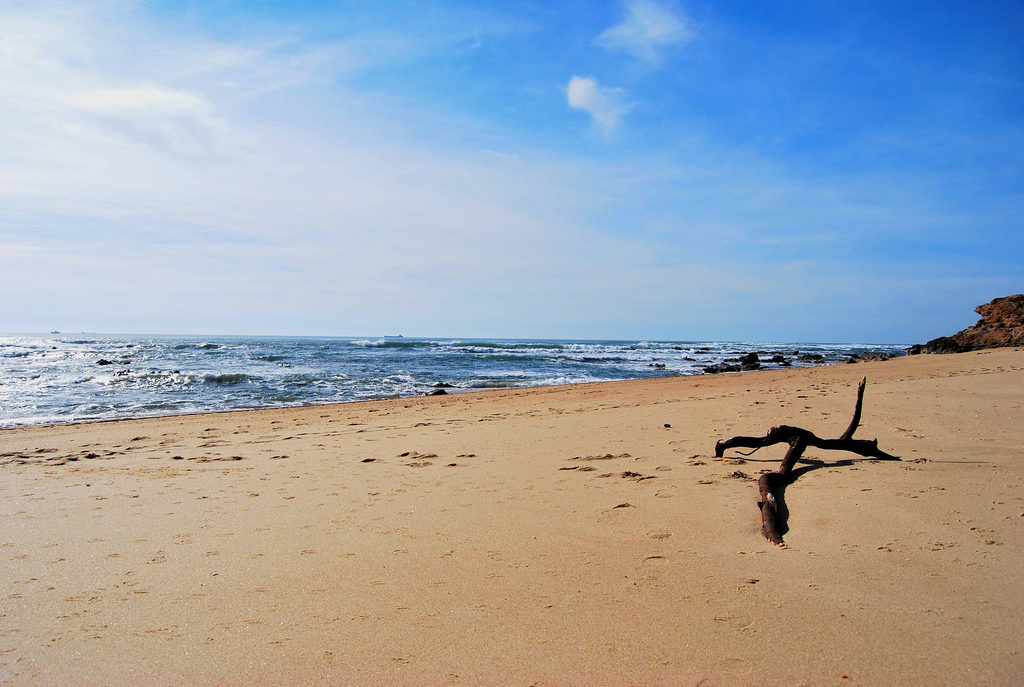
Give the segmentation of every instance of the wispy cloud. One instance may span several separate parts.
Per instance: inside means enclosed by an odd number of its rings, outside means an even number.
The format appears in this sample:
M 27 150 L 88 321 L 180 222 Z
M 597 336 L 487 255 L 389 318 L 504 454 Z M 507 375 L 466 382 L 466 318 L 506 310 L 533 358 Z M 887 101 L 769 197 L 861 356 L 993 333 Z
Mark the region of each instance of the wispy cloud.
M 575 245 L 599 245 L 578 222 L 577 208 L 592 170 L 548 155 L 496 156 L 450 134 L 447 120 L 397 96 L 362 90 L 327 76 L 413 58 L 429 46 L 395 37 L 379 52 L 377 35 L 324 44 L 280 46 L 261 35 L 226 41 L 158 31 L 123 16 L 108 18 L 99 10 L 74 22 L 51 23 L 25 12 L 18 35 L 0 48 L 16 58 L 0 63 L 0 237 L 9 251 L 0 250 L 0 292 L 16 294 L 19 311 L 5 313 L 0 326 L 75 317 L 82 328 L 285 330 L 356 332 L 391 330 L 460 333 L 469 321 L 484 330 L 524 334 L 514 323 L 541 309 L 555 284 L 525 288 L 538 275 L 587 274 L 606 251 L 582 259 Z M 595 88 L 581 99 L 607 127 L 615 125 L 615 93 Z M 187 302 L 193 311 L 178 322 L 160 322 L 168 303 Z M 121 27 L 125 40 L 100 40 Z M 26 286 L 45 281 L 44 290 Z
M 957 167 L 931 172 L 871 161 L 857 174 L 822 163 L 770 157 L 744 126 L 725 139 L 669 107 L 695 93 L 673 91 L 668 79 L 624 80 L 666 60 L 694 34 L 675 5 L 631 2 L 620 23 L 571 56 L 545 52 L 547 34 L 524 21 L 441 11 L 429 26 L 399 3 L 358 3 L 299 22 L 290 12 L 246 24 L 217 16 L 227 6 L 247 17 L 244 4 L 222 3 L 200 20 L 167 21 L 167 6 L 131 0 L 0 2 L 0 293 L 13 294 L 0 318 L 1 329 L 72 329 L 340 333 L 404 332 L 431 335 L 769 337 L 863 336 L 870 320 L 883 340 L 896 321 L 926 322 L 917 314 L 931 302 L 954 302 L 953 283 L 970 306 L 983 301 L 963 284 L 997 294 L 1019 285 L 1018 233 L 987 240 L 977 227 L 1003 227 L 1020 216 L 1013 193 L 972 191 Z M 627 125 L 636 102 L 655 104 L 621 149 L 586 146 L 559 134 L 583 122 L 607 138 Z M 991 179 L 1016 190 L 1020 163 L 986 153 L 984 171 L 965 177 L 977 190 Z M 890 318 L 857 317 L 835 303 L 841 291 L 844 304 L 883 303 Z M 623 72 L 598 72 L 608 59 L 581 69 L 606 49 L 636 61 Z M 960 253 L 987 258 L 983 285 Z M 467 75 L 434 90 L 409 86 L 436 84 L 439 74 Z M 481 106 L 482 94 L 501 92 L 503 109 Z M 565 101 L 551 99 L 550 81 L 565 89 Z M 504 95 L 525 93 L 524 78 L 537 88 L 531 99 Z M 353 22 L 356 5 L 373 15 Z M 906 128 L 885 128 L 902 142 Z M 951 139 L 920 143 L 931 151 Z M 893 305 L 890 292 L 913 295 Z M 805 262 L 793 269 L 794 245 Z
M 569 106 L 575 109 L 583 110 L 589 113 L 604 135 L 608 136 L 619 124 L 630 106 L 622 89 L 605 87 L 601 86 L 595 79 L 588 77 L 573 76 L 570 80 L 567 87 L 567 98 Z
M 111 134 L 122 136 L 172 154 L 198 160 L 215 157 L 232 138 L 227 121 L 216 113 L 214 106 L 200 95 L 182 90 L 146 85 L 119 89 L 103 88 L 87 89 L 71 94 L 67 101 L 90 120 Z
M 672 45 L 687 42 L 693 38 L 694 33 L 687 19 L 680 12 L 665 5 L 648 0 L 632 0 L 626 4 L 626 17 L 622 22 L 605 30 L 594 39 L 595 44 L 609 50 L 627 53 L 652 65 L 658 65 L 661 61 L 663 51 Z

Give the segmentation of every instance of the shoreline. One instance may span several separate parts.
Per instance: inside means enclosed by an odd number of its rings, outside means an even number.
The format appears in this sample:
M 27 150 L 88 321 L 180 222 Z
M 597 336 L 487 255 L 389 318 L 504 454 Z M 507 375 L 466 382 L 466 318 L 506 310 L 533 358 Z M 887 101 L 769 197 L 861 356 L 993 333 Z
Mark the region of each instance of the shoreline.
M 190 418 L 238 413 L 257 413 L 261 412 L 343 407 L 354 405 L 399 402 L 436 397 L 429 394 L 415 394 L 406 396 L 396 396 L 368 399 L 335 401 L 294 405 L 274 405 L 174 413 L 103 418 L 70 420 L 33 424 L 24 424 L 0 426 L 0 439 L 4 431 L 35 428 L 58 428 L 68 426 L 84 426 L 106 423 L 115 423 L 180 418 Z M 675 380 L 739 375 L 740 376 L 776 371 L 801 370 L 842 366 L 848 363 L 833 363 L 795 368 L 774 368 L 734 372 L 681 375 L 669 375 L 645 378 L 631 378 L 525 386 L 515 386 L 495 388 L 469 388 L 450 391 L 446 388 L 446 396 L 467 396 L 551 389 L 556 390 L 581 387 L 652 382 L 659 380 Z
M 51 339 L 0 341 L 0 375 L 7 383 L 0 385 L 0 426 L 22 426 L 105 419 L 119 419 L 271 407 L 286 407 L 425 395 L 443 386 L 461 391 L 512 388 L 696 374 L 708 371 L 737 371 L 743 367 L 808 366 L 843 362 L 870 352 L 856 345 L 811 344 L 805 352 L 758 343 L 688 345 L 662 342 L 630 342 L 409 340 L 397 346 L 378 346 L 369 341 L 278 338 L 262 340 L 226 338 L 218 343 L 189 337 L 147 339 L 104 337 L 78 340 Z M 752 353 L 764 356 L 756 364 L 743 360 Z M 889 356 L 900 352 L 890 346 L 877 353 Z
M 336 401 L 295 405 L 274 405 L 188 412 L 130 416 L 109 418 L 83 419 L 32 424 L 27 424 L 0 426 L 0 437 L 4 431 L 11 430 L 37 428 L 43 429 L 70 426 L 86 426 L 105 423 L 115 423 L 180 418 L 192 418 L 204 416 L 217 416 L 235 413 L 252 413 L 323 408 L 341 408 L 354 405 L 409 401 L 418 399 L 439 398 L 428 394 L 413 394 L 415 395 L 386 397 L 371 399 Z M 662 377 L 639 379 L 620 379 L 531 386 L 492 388 L 477 388 L 453 391 L 448 391 L 445 396 L 465 396 L 495 394 L 509 392 L 554 389 L 554 390 L 597 385 L 610 385 L 637 382 L 648 382 L 662 379 L 675 380 L 693 377 L 702 377 L 706 375 L 667 375 Z M 723 374 L 743 375 L 770 371 L 768 370 L 749 371 Z
M 0 425 L 0 433 L 8 430 L 30 428 L 51 428 L 69 425 L 87 425 L 101 423 L 111 423 L 181 417 L 294 409 L 317 408 L 406 400 L 432 397 L 429 393 L 363 399 L 334 401 L 293 405 L 271 405 L 233 408 L 221 410 L 199 410 L 192 412 L 172 412 L 149 415 L 136 415 L 106 418 L 89 418 L 31 424 Z M 554 389 L 637 382 L 647 382 L 666 379 L 671 380 L 712 377 L 726 375 L 746 375 L 776 371 L 799 370 L 844 366 L 852 363 L 833 362 L 824 364 L 785 368 L 768 368 L 732 372 L 667 375 L 655 377 L 611 379 L 592 381 L 573 382 L 562 384 L 545 384 L 488 388 L 472 388 L 444 387 L 447 396 L 456 396 L 542 389 Z M 871 360 L 855 363 L 879 362 Z
M 13 684 L 193 682 L 207 684 L 343 682 L 361 684 L 680 684 L 830 683 L 1019 682 L 1024 675 L 1022 535 L 1024 462 L 1024 352 L 999 349 L 954 355 L 901 357 L 882 362 L 508 389 L 327 404 L 0 428 L 3 584 L 0 606 L 0 682 Z M 869 377 L 859 438 L 875 439 L 902 462 L 874 462 L 838 452 L 807 450 L 806 470 L 786 493 L 790 516 L 787 548 L 777 549 L 761 537 L 755 481 L 760 471 L 777 469 L 782 448 L 714 459 L 714 441 L 739 434 L 759 435 L 777 423 L 797 424 L 828 438 L 846 428 L 862 376 Z

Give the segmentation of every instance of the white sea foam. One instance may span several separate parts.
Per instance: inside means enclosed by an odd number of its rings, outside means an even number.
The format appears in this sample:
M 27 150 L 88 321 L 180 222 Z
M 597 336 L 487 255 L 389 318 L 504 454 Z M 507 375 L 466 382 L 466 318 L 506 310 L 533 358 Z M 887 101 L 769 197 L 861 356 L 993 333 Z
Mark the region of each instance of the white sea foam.
M 866 350 L 899 351 L 899 347 L 704 342 L 499 340 L 376 338 L 135 337 L 113 336 L 19 335 L 0 338 L 0 426 L 271 406 L 308 404 L 415 395 L 431 392 L 442 382 L 452 391 L 485 388 L 535 386 L 682 374 L 700 374 L 704 367 L 753 351 L 784 352 L 790 357 L 794 349 L 824 355 L 826 362 L 841 362 L 844 354 Z M 815 364 L 793 358 L 793 365 Z

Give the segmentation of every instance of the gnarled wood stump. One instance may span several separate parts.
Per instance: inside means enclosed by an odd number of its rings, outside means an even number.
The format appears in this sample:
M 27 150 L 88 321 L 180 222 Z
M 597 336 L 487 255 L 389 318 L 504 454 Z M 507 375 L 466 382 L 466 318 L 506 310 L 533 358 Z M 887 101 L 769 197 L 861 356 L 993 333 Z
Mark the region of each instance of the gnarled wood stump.
M 772 427 L 764 437 L 739 436 L 716 442 L 715 457 L 723 457 L 725 451 L 730 448 L 740 447 L 757 449 L 780 443 L 786 443 L 790 446 L 777 472 L 763 474 L 757 482 L 761 498 L 759 505 L 762 517 L 762 532 L 768 540 L 779 546 L 784 546 L 783 534 L 786 530 L 787 511 L 785 507 L 784 494 L 786 487 L 795 480 L 793 468 L 807 447 L 847 451 L 878 460 L 900 460 L 900 458 L 880 450 L 876 439 L 868 440 L 852 439 L 860 422 L 866 378 L 859 383 L 856 404 L 852 420 L 844 433 L 838 439 L 822 439 L 809 431 L 798 427 L 783 425 Z

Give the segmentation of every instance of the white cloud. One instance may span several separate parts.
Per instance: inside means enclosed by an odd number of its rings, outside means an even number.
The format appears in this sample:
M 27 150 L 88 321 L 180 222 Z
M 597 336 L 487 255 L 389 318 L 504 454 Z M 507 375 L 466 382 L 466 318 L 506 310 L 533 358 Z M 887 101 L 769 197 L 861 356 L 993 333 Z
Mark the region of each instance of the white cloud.
M 873 283 L 880 303 L 891 290 L 903 292 L 923 275 L 951 273 L 924 260 L 904 284 L 883 280 L 865 264 L 849 278 L 834 260 L 843 237 L 939 223 L 926 201 L 909 204 L 889 174 L 832 189 L 826 181 L 794 179 L 757 156 L 694 139 L 676 153 L 616 156 L 616 163 L 536 148 L 459 111 L 385 88 L 363 89 L 343 78 L 367 67 L 414 65 L 422 55 L 465 44 L 469 32 L 431 41 L 412 35 L 362 35 L 325 45 L 286 39 L 280 26 L 228 41 L 145 22 L 144 4 L 67 2 L 62 12 L 34 10 L 40 3 L 18 3 L 22 15 L 0 4 L 0 293 L 13 294 L 0 314 L 0 329 L 365 334 L 398 332 L 440 336 L 719 337 L 761 337 L 837 336 L 864 321 L 834 307 L 832 293 L 844 283 L 852 294 Z M 625 91 L 576 75 L 565 88 L 569 106 L 587 113 L 606 136 L 622 123 L 631 106 Z M 603 34 L 606 46 L 656 58 L 680 29 L 631 19 Z M 774 266 L 792 254 L 786 238 L 832 232 L 801 243 L 801 254 L 820 266 L 794 275 Z M 818 309 L 790 307 L 808 294 L 823 294 Z M 825 324 L 817 314 L 839 311 L 845 321 Z
M 177 90 L 148 86 L 142 86 L 133 88 L 111 89 L 110 88 L 85 90 L 75 95 L 72 99 L 79 107 L 90 111 L 106 113 L 121 112 L 143 112 L 147 114 L 159 116 L 168 115 L 205 116 L 211 108 L 207 102 L 193 94 Z
M 228 148 L 232 138 L 229 126 L 224 118 L 217 115 L 215 107 L 202 96 L 183 90 L 147 85 L 127 88 L 103 88 L 85 89 L 69 94 L 68 102 L 94 123 L 111 133 L 144 143 L 173 154 L 195 159 L 209 158 Z
M 70 23 L 23 16 L 17 38 L 0 45 L 0 74 L 0 279 L 0 293 L 14 293 L 19 306 L 0 316 L 0 330 L 43 327 L 147 331 L 293 331 L 351 333 L 416 330 L 436 334 L 517 333 L 530 313 L 544 308 L 557 281 L 610 269 L 594 265 L 604 254 L 622 256 L 622 248 L 578 258 L 579 245 L 601 246 L 580 221 L 578 209 L 592 187 L 593 169 L 534 151 L 521 156 L 474 150 L 471 134 L 451 135 L 452 115 L 434 115 L 399 97 L 363 92 L 323 74 L 353 69 L 349 46 L 296 45 L 283 52 L 260 39 L 218 43 L 98 14 Z M 609 108 L 590 94 L 587 106 Z M 556 333 L 559 319 L 553 312 L 549 332 Z M 123 40 L 102 40 L 119 29 Z M 169 320 L 185 303 L 190 312 Z
M 130 8 L 112 3 L 101 8 L 61 3 L 42 3 L 34 12 L 32 7 L 0 9 L 0 23 L 8 32 L 0 49 L 0 148 L 7 152 L 6 164 L 0 165 L 0 172 L 10 180 L 29 168 L 48 168 L 51 175 L 77 164 L 73 158 L 81 154 L 95 161 L 132 148 L 148 147 L 159 152 L 204 163 L 227 154 L 240 143 L 217 105 L 205 94 L 210 85 L 185 73 L 185 66 L 197 53 L 205 55 L 223 73 L 229 69 L 225 49 L 186 44 L 175 50 L 149 41 L 142 31 L 132 31 Z M 240 53 L 228 61 L 231 66 L 244 66 L 246 56 Z M 15 162 L 19 160 L 30 164 L 19 169 Z M 248 59 L 251 64 L 256 53 L 250 53 Z
M 610 50 L 626 53 L 654 65 L 660 64 L 661 59 L 661 51 L 671 45 L 688 41 L 693 38 L 693 32 L 684 16 L 664 5 L 648 0 L 633 0 L 627 4 L 627 16 L 622 23 L 608 28 L 595 38 L 594 44 Z
M 620 123 L 624 115 L 631 108 L 625 100 L 625 93 L 622 89 L 601 87 L 594 78 L 574 76 L 570 79 L 567 89 L 567 99 L 570 107 L 588 112 L 606 136 Z

